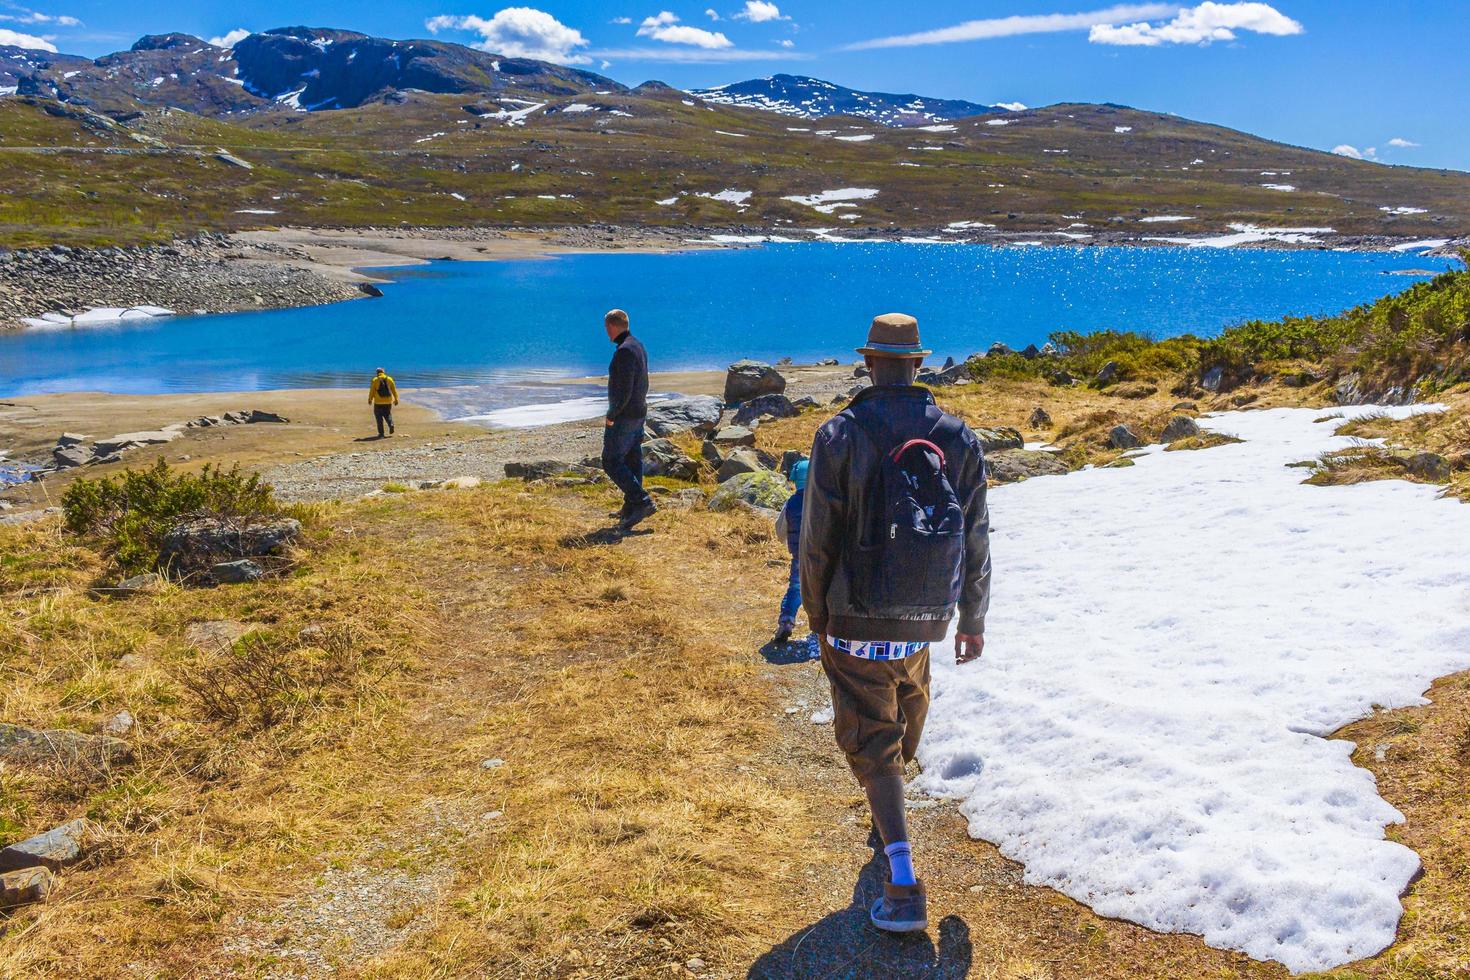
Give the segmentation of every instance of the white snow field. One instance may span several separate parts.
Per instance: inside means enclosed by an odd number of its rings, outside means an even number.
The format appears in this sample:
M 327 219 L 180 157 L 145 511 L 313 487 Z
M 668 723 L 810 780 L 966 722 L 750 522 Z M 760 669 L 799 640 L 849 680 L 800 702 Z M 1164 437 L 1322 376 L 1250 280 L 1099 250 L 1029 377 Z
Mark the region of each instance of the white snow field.
M 1162 931 L 1200 934 L 1208 944 L 1278 961 L 1295 971 L 1326 969 L 1373 954 L 1392 944 L 1401 912 L 1399 897 L 1420 865 L 1412 850 L 1385 839 L 1384 828 L 1403 816 L 1377 794 L 1373 775 L 1350 762 L 1351 743 L 1321 737 L 1382 707 L 1417 705 L 1432 679 L 1470 667 L 1470 506 L 1436 499 L 1439 488 L 1394 480 L 1331 488 L 1301 485 L 1306 472 L 1286 465 L 1352 444 L 1320 410 L 1281 409 L 1202 418 L 1203 427 L 1245 438 L 1242 444 L 1168 454 L 1152 446 L 1128 469 L 1096 469 L 1001 487 L 992 492 L 994 591 L 983 660 L 962 668 L 938 654 L 919 789 L 961 801 L 971 835 L 996 843 L 1005 856 L 1024 863 L 1026 882 L 1053 887 L 1105 914 Z

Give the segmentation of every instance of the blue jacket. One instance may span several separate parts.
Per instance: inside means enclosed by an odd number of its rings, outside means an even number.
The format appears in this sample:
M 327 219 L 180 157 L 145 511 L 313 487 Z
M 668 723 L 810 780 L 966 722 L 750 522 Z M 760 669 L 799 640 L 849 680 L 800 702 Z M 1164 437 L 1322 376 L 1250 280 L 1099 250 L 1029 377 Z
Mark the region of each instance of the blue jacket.
M 796 490 L 793 496 L 788 499 L 783 509 L 787 526 L 787 546 L 792 557 L 798 557 L 800 552 L 800 542 L 805 492 L 805 488 Z

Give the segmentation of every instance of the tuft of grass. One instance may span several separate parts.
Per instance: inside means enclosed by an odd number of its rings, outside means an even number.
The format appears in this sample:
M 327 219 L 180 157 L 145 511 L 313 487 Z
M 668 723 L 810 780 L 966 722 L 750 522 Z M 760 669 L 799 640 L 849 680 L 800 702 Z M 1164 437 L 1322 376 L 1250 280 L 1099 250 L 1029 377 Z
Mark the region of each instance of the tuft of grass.
M 1214 432 L 1205 432 L 1198 436 L 1188 437 L 1166 445 L 1164 451 L 1168 452 L 1202 450 L 1225 445 L 1240 443 L 1245 441 L 1237 437 L 1222 433 Z

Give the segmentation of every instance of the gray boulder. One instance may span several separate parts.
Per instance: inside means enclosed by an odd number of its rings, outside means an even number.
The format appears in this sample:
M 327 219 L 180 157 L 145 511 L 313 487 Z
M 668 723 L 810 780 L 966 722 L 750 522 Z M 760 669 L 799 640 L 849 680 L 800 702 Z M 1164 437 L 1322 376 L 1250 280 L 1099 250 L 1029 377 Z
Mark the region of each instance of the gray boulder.
M 771 469 L 755 450 L 748 448 L 738 448 L 726 456 L 717 473 L 717 481 L 723 483 L 741 474 L 766 471 Z
M 91 825 L 84 819 L 76 819 L 43 833 L 4 848 L 0 850 L 0 872 L 40 867 L 55 871 L 75 863 L 83 856 L 85 844 L 92 831 Z
M 84 435 L 68 432 L 64 432 L 57 438 L 56 447 L 61 448 L 80 445 L 86 441 L 88 437 Z
M 673 399 L 657 402 L 649 406 L 647 421 L 648 430 L 658 438 L 691 430 L 700 436 L 712 431 L 719 423 L 723 406 L 719 399 L 706 395 L 700 395 Z
M 1181 439 L 1190 438 L 1200 435 L 1201 429 L 1194 419 L 1184 415 L 1174 416 L 1162 432 L 1161 440 L 1165 443 L 1172 443 Z
M 741 426 L 724 426 L 714 433 L 712 440 L 716 446 L 722 449 L 739 446 L 753 446 L 755 441 L 755 434 L 751 429 Z
M 711 496 L 708 506 L 709 510 L 719 512 L 734 509 L 742 505 L 769 510 L 777 510 L 783 506 L 791 493 L 787 488 L 785 479 L 777 473 L 767 471 L 742 473 L 721 484 Z
M 185 520 L 176 525 L 165 535 L 160 549 L 159 564 L 182 573 L 205 570 L 221 562 L 230 562 L 239 558 L 254 558 L 279 554 L 293 544 L 300 535 L 301 527 L 299 521 L 289 518 L 246 519 L 204 516 Z
M 1049 429 L 1053 427 L 1053 420 L 1047 411 L 1041 406 L 1037 406 L 1031 414 L 1028 420 L 1028 425 L 1034 429 Z
M 643 468 L 646 475 L 663 477 L 693 482 L 698 479 L 698 464 L 668 439 L 656 439 L 642 445 Z
M 1403 464 L 1406 471 L 1417 478 L 1428 482 L 1441 483 L 1448 482 L 1453 474 L 1450 461 L 1440 454 L 1425 451 L 1415 453 L 1404 459 Z
M 151 445 L 166 444 L 178 438 L 181 433 L 181 429 L 164 429 L 162 430 L 119 434 L 107 439 L 97 441 L 94 446 L 95 454 L 99 456 L 108 456 L 128 449 Z
M 718 468 L 723 462 L 723 456 L 718 445 L 713 440 L 707 439 L 701 444 L 701 456 L 704 461 L 713 467 Z
M 53 872 L 43 867 L 35 867 L 0 874 L 0 910 L 10 909 L 45 901 L 55 888 L 56 880 Z
M 1069 472 L 1067 466 L 1052 453 L 1020 449 L 1013 449 L 986 455 L 987 474 L 998 483 L 1011 483 L 1046 475 L 1062 475 Z
M 67 469 L 87 465 L 95 461 L 96 455 L 92 449 L 79 445 L 69 445 L 67 446 L 58 446 L 52 450 L 52 459 L 58 468 Z
M 775 368 L 766 363 L 752 360 L 741 360 L 729 365 L 724 390 L 724 401 L 728 404 L 736 404 L 766 394 L 780 394 L 786 389 L 786 380 Z
M 777 418 L 788 418 L 798 416 L 801 412 L 792 401 L 783 394 L 765 394 L 750 399 L 740 404 L 732 419 L 734 425 L 745 426 L 767 415 Z
M 974 434 L 980 442 L 982 449 L 987 453 L 1013 449 L 1021 449 L 1024 445 L 1024 438 L 1018 430 L 1010 427 L 985 427 L 971 429 Z
M 265 570 L 257 563 L 249 559 L 239 559 L 212 564 L 209 569 L 209 576 L 220 584 L 239 584 L 257 581 L 264 576 Z
M 109 736 L 93 735 L 63 729 L 37 730 L 17 725 L 0 723 L 0 760 L 19 763 L 42 764 L 56 762 L 68 763 L 83 762 L 102 764 L 123 760 L 131 755 L 131 746 L 123 740 Z
M 276 413 L 269 412 L 258 410 L 252 410 L 248 413 L 247 422 L 252 424 L 265 423 L 269 423 L 284 424 L 289 422 L 289 419 Z
M 504 473 L 507 478 L 528 481 L 550 478 L 564 474 L 577 468 L 577 464 L 554 460 L 542 460 L 538 461 L 517 461 L 509 462 L 504 465 Z
M 1117 381 L 1121 372 L 1120 366 L 1116 361 L 1110 360 L 1104 364 L 1097 374 L 1094 380 L 1099 386 L 1104 386 L 1112 384 Z
M 1205 370 L 1201 377 L 1201 387 L 1210 392 L 1218 392 L 1221 388 L 1223 381 L 1224 372 L 1222 367 L 1216 366 Z
M 1142 440 L 1132 428 L 1125 424 L 1119 424 L 1109 431 L 1108 441 L 1110 445 L 1117 449 L 1124 450 L 1139 448 L 1144 444 Z

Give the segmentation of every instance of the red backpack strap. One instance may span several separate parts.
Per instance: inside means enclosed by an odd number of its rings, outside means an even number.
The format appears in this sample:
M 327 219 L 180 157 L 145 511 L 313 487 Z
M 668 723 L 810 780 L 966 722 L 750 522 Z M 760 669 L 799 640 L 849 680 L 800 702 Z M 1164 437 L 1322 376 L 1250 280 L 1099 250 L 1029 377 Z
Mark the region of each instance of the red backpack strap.
M 895 449 L 889 456 L 896 464 L 902 456 L 911 449 L 917 447 L 924 447 L 934 452 L 939 458 L 941 469 L 945 466 L 945 456 L 942 450 L 933 442 L 927 439 L 911 439 Z

